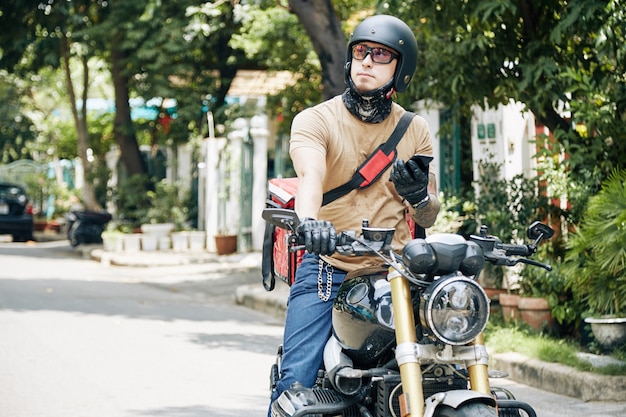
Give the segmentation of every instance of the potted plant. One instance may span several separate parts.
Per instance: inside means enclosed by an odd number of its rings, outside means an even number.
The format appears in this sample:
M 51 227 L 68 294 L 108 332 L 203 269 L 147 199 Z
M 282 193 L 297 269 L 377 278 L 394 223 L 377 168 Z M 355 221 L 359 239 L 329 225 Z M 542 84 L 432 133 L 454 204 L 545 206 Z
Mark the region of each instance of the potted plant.
M 103 241 L 103 249 L 108 252 L 118 252 L 122 251 L 123 247 L 123 233 L 119 230 L 114 227 L 108 226 L 106 230 L 102 232 L 101 236 Z
M 161 180 L 155 184 L 154 190 L 147 191 L 147 195 L 149 204 L 145 212 L 145 221 L 142 226 L 142 229 L 157 229 L 163 232 L 168 233 L 175 229 L 182 229 L 184 224 L 188 220 L 190 196 L 188 192 L 180 190 L 179 187 L 173 184 L 168 184 L 166 180 Z M 157 227 L 148 225 L 158 225 Z
M 170 243 L 178 250 L 185 250 L 187 245 L 178 240 L 175 244 L 171 242 L 171 235 L 173 231 L 180 231 L 185 229 L 189 213 L 189 201 L 190 197 L 188 192 L 182 191 L 175 184 L 168 184 L 166 180 L 162 180 L 155 184 L 154 190 L 147 191 L 147 195 L 149 204 L 145 212 L 145 222 L 141 224 L 141 229 L 143 236 L 143 240 L 152 242 L 150 248 L 169 249 Z M 187 239 L 186 235 L 183 239 Z
M 626 342 L 626 182 L 626 169 L 613 172 L 604 182 L 598 194 L 590 198 L 583 214 L 581 223 L 568 242 L 568 251 L 565 259 L 569 283 L 573 292 L 588 306 L 588 316 L 585 321 L 591 324 L 592 331 L 598 343 L 608 350 Z M 609 331 L 603 327 L 610 327 Z
M 218 255 L 225 255 L 234 253 L 237 249 L 237 235 L 232 233 L 220 232 L 214 236 L 216 247 L 216 251 Z
M 537 331 L 547 330 L 551 332 L 555 330 L 555 321 L 552 315 L 551 307 L 559 304 L 558 277 L 550 271 L 541 268 L 525 266 L 520 273 L 518 309 L 521 321 L 525 323 L 531 328 Z M 538 262 L 550 263 L 539 257 Z
M 237 228 L 233 226 L 235 223 L 236 210 L 233 210 L 233 205 L 237 203 L 232 197 L 231 172 L 235 169 L 231 146 L 227 141 L 224 146 L 220 150 L 218 154 L 218 169 L 219 183 L 217 195 L 218 202 L 217 207 L 217 232 L 214 236 L 216 250 L 218 255 L 230 254 L 236 252 L 237 248 L 237 234 L 233 231 Z

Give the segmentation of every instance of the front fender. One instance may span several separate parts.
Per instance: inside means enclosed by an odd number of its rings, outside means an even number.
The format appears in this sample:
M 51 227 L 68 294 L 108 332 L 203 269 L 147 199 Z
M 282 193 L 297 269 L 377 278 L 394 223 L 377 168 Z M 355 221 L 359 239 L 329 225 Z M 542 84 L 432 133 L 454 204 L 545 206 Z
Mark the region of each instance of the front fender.
M 468 390 L 453 390 L 445 392 L 444 397 L 440 403 L 451 407 L 455 409 L 469 402 L 481 402 L 493 407 L 495 407 L 496 403 L 495 399 L 490 396 L 476 391 Z

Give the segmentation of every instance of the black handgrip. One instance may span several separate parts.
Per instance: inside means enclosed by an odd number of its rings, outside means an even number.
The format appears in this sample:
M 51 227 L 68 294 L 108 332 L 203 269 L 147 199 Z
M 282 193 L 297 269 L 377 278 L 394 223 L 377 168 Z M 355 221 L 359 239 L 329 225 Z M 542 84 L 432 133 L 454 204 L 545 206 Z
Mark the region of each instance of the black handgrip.
M 500 249 L 504 250 L 507 256 L 530 256 L 535 252 L 528 245 L 524 245 L 506 244 L 503 243 L 496 246 Z

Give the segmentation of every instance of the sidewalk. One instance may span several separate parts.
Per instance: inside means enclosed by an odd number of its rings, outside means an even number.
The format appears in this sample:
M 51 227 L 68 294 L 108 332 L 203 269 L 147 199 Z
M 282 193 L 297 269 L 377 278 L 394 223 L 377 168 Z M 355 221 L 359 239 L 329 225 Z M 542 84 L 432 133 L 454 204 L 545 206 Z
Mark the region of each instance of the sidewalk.
M 193 264 L 210 264 L 217 270 L 259 269 L 259 284 L 239 286 L 235 290 L 236 300 L 238 304 L 272 315 L 282 320 L 285 316 L 286 304 L 289 287 L 280 280 L 276 280 L 276 288 L 268 293 L 261 284 L 261 254 L 257 252 L 222 256 L 204 251 L 179 253 L 168 251 L 126 253 L 122 252 L 114 253 L 104 251 L 100 245 L 90 245 L 73 248 L 82 253 L 84 257 L 112 266 L 145 267 L 167 266 Z M 545 362 L 525 357 L 516 353 L 504 353 L 491 356 L 492 368 L 508 373 L 511 380 L 550 392 L 586 401 L 608 401 L 621 402 L 626 401 L 626 376 L 605 376 L 593 373 L 579 371 L 563 365 Z M 593 361 L 606 361 L 612 359 L 591 354 Z

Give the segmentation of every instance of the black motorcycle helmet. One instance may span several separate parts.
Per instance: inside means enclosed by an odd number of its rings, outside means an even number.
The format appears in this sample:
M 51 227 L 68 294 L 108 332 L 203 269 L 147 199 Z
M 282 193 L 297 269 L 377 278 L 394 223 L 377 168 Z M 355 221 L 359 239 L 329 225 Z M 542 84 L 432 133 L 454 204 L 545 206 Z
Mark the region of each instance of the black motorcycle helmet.
M 394 76 L 393 87 L 397 92 L 401 92 L 405 90 L 413 76 L 417 63 L 417 42 L 413 33 L 409 26 L 401 20 L 395 17 L 388 15 L 375 15 L 364 20 L 357 26 L 351 36 L 348 44 L 345 70 L 345 79 L 347 84 L 350 76 L 350 69 L 352 58 L 352 48 L 354 44 L 366 41 L 379 43 L 388 47 L 396 51 L 400 55 Z

